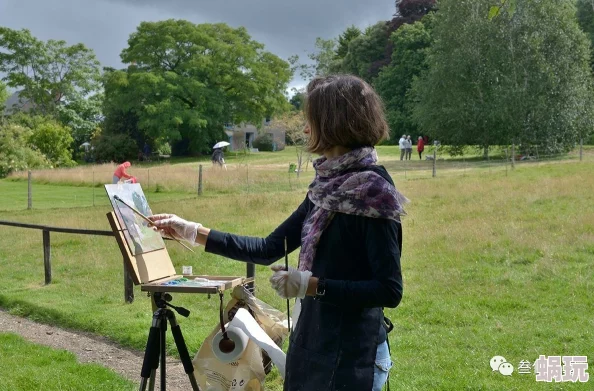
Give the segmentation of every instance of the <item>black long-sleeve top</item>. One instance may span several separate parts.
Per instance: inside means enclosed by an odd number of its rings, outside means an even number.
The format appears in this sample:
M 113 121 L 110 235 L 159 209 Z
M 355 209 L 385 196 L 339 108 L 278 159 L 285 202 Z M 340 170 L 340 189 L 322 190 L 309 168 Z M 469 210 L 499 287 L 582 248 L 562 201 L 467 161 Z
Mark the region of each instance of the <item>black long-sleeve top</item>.
M 394 221 L 337 213 L 330 225 L 323 234 L 316 254 L 313 273 L 315 277 L 326 277 L 326 294 L 321 300 L 338 306 L 359 307 L 396 307 L 401 300 L 403 289 L 400 264 L 400 244 L 398 240 L 399 223 Z M 269 235 L 265 238 L 247 237 L 211 230 L 206 245 L 206 251 L 233 259 L 263 265 L 269 265 L 284 257 L 284 240 L 286 236 L 289 253 L 300 247 L 302 226 L 306 217 L 313 207 L 312 203 L 306 198 L 296 211 Z M 319 265 L 321 259 L 325 265 Z M 324 273 L 315 274 L 316 270 Z

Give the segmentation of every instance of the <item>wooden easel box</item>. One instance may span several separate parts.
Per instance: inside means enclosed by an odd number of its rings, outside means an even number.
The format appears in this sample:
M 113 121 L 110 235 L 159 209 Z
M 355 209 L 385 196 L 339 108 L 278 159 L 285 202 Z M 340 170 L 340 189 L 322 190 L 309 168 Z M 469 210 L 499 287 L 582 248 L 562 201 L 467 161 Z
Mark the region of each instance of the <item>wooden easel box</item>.
M 203 276 L 205 275 L 187 276 L 177 274 L 166 248 L 161 249 L 142 254 L 134 255 L 130 252 L 124 235 L 124 231 L 121 227 L 114 212 L 113 211 L 106 214 L 124 259 L 125 264 L 129 271 L 135 285 L 141 285 L 141 291 L 156 292 L 165 292 L 198 293 L 215 294 L 235 287 L 253 281 L 253 278 L 249 278 L 233 276 Z M 225 281 L 225 284 L 213 286 L 200 287 L 177 285 L 162 285 L 167 282 L 178 279 L 183 277 L 190 279 L 199 278 L 203 278 L 220 281 Z

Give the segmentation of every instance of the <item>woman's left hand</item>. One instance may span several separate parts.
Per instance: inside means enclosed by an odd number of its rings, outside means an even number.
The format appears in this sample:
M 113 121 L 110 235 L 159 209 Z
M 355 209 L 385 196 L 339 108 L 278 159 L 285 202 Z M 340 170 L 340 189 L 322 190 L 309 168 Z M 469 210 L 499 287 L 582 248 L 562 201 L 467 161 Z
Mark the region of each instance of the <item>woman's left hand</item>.
M 275 272 L 269 280 L 272 286 L 276 291 L 278 295 L 284 298 L 304 298 L 306 294 L 310 278 L 313 274 L 309 271 L 300 271 L 290 266 L 288 271 L 283 265 L 274 265 L 270 268 Z

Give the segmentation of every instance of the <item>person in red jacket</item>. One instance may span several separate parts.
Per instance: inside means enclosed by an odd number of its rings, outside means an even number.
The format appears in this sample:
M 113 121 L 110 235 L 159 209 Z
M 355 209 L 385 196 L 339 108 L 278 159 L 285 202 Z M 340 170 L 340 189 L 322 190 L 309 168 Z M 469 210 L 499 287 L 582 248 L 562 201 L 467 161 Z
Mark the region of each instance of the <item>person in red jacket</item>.
M 120 180 L 126 181 L 124 180 L 137 180 L 133 176 L 128 174 L 125 170 L 130 167 L 131 163 L 127 161 L 123 163 L 119 165 L 118 165 L 113 175 L 112 182 L 113 184 L 117 184 Z M 131 182 L 134 183 L 136 182 Z
M 421 136 L 418 137 L 417 150 L 419 154 L 419 159 L 422 160 L 422 154 L 424 150 L 425 143 L 423 137 Z

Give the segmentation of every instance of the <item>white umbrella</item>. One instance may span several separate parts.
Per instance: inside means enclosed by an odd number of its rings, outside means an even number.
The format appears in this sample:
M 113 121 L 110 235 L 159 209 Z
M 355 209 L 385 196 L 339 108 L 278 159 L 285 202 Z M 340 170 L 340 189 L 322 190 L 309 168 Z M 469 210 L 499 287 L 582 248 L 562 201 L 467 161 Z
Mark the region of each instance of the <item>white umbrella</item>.
M 231 143 L 224 141 L 223 141 L 216 143 L 213 147 L 213 149 L 223 148 L 223 147 L 231 145 L 229 144 Z

